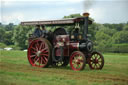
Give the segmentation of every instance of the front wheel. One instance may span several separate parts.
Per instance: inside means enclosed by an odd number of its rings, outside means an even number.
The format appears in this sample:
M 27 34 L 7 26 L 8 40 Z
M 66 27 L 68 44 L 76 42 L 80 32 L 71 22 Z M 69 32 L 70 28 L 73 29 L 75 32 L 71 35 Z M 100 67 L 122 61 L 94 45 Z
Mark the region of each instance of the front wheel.
M 98 52 L 93 52 L 89 57 L 89 61 L 88 62 L 90 69 L 98 69 L 96 70 L 101 69 L 102 69 L 104 65 L 104 59 L 103 55 Z
M 85 66 L 85 62 L 86 62 L 85 56 L 82 52 L 78 51 L 76 51 L 72 53 L 70 57 L 70 68 L 71 66 L 72 70 L 77 71 L 83 70 Z

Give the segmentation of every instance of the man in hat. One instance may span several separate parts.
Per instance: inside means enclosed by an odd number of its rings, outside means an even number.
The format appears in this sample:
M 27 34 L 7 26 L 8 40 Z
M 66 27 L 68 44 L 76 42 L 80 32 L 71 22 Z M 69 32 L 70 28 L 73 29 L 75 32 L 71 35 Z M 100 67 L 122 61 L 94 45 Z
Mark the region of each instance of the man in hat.
M 41 37 L 42 35 L 42 30 L 40 29 L 40 25 L 36 25 L 36 28 L 33 34 L 35 37 Z
M 79 28 L 75 28 L 75 29 L 73 32 L 74 38 L 77 42 L 79 33 Z
M 42 30 L 42 37 L 47 37 L 48 31 L 46 30 L 44 25 L 41 26 Z

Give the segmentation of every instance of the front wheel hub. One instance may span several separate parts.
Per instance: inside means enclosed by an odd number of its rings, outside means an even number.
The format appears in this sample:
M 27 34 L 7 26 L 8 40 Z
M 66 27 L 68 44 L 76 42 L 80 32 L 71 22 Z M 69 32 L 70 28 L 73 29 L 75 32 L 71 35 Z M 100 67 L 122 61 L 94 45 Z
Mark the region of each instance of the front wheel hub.
M 40 57 L 41 51 L 37 51 L 36 54 L 39 58 L 39 55 Z

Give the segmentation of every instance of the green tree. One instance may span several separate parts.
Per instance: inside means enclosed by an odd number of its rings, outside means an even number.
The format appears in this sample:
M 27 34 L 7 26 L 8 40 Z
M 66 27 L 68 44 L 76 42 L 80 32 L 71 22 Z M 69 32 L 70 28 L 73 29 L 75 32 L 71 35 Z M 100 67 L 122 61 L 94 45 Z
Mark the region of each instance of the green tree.
M 123 28 L 124 31 L 128 31 L 128 24 L 126 24 Z
M 0 48 L 5 48 L 7 46 L 3 43 L 0 43 Z
M 0 42 L 3 42 L 4 40 L 5 31 L 3 27 L 0 27 Z
M 114 43 L 116 44 L 127 43 L 128 43 L 128 31 L 122 31 L 115 33 L 112 38 Z
M 96 49 L 103 52 L 103 51 L 107 51 L 109 47 L 110 48 L 112 46 L 111 37 L 109 34 L 105 33 L 106 28 L 104 28 L 106 27 L 102 28 L 98 31 L 97 31 L 95 36 L 96 40 L 95 41 L 95 45 Z
M 117 31 L 118 30 L 107 28 L 109 27 L 101 26 L 103 27 L 99 29 L 100 32 L 104 32 L 106 34 L 110 36 L 113 36 Z
M 91 34 L 91 37 L 88 37 L 93 41 L 97 40 L 96 39 L 95 37 L 97 30 L 98 32 L 98 26 L 100 25 L 94 22 L 93 24 L 89 25 L 88 30 L 88 34 Z
M 114 29 L 118 31 L 121 31 L 123 28 L 124 27 L 124 23 L 116 24 L 110 24 L 106 23 L 108 24 L 103 24 L 104 26 L 109 28 L 110 29 Z
M 79 14 L 72 14 L 68 16 L 64 16 L 63 18 L 75 18 L 80 17 L 82 16 L 78 13 Z
M 28 37 L 30 33 L 31 35 L 32 31 L 33 28 L 29 26 L 23 26 L 19 25 L 15 27 L 13 33 L 14 31 L 13 37 L 14 38 L 12 38 L 15 45 L 20 47 L 22 49 L 26 49 L 28 44 Z
M 5 30 L 8 31 L 9 31 L 13 30 L 14 26 L 14 24 L 13 23 L 9 23 L 9 24 L 5 26 Z
M 13 35 L 13 32 L 11 31 L 6 31 L 4 35 L 3 43 L 5 43 L 7 45 L 12 45 L 13 43 L 12 39 Z

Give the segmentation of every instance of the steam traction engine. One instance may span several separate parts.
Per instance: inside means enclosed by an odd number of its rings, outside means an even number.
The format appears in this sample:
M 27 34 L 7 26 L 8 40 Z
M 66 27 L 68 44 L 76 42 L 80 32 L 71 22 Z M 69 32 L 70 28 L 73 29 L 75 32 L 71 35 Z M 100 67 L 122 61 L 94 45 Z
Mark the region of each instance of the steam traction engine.
M 28 56 L 28 60 L 31 65 L 37 67 L 48 67 L 49 65 L 52 66 L 67 66 L 70 62 L 70 68 L 71 66 L 72 70 L 78 71 L 84 69 L 85 65 L 88 64 L 91 70 L 92 69 L 102 69 L 104 65 L 104 60 L 103 56 L 99 52 L 93 51 L 93 45 L 92 41 L 89 40 L 88 35 L 88 25 L 92 23 L 92 21 L 88 19 L 89 14 L 84 12 L 83 17 L 74 18 L 70 19 L 58 20 L 40 21 L 21 22 L 22 25 L 37 25 L 54 26 L 62 26 L 60 27 L 69 26 L 77 26 L 69 33 L 68 34 L 64 28 L 58 28 L 52 32 L 46 34 L 47 37 L 37 37 L 39 38 L 34 37 L 30 37 L 29 39 Z

